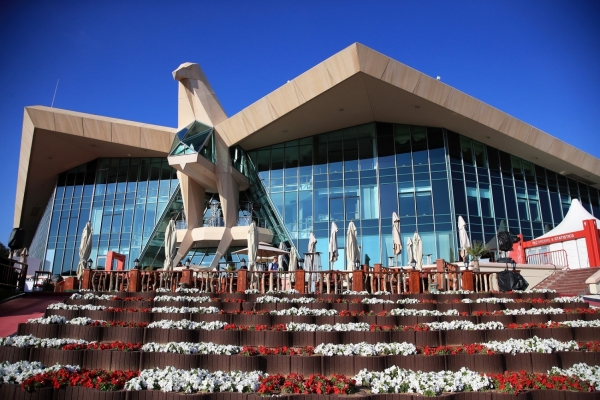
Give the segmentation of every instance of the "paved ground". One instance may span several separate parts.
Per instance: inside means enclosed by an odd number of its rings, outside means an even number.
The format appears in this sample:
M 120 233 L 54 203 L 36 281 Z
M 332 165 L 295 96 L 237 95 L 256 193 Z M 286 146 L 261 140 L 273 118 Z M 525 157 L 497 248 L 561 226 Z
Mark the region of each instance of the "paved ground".
M 59 302 L 70 295 L 70 293 L 63 296 L 56 296 L 28 295 L 0 304 L 0 337 L 5 337 L 16 332 L 19 323 L 28 321 L 28 319 L 42 316 L 44 312 L 49 304 Z

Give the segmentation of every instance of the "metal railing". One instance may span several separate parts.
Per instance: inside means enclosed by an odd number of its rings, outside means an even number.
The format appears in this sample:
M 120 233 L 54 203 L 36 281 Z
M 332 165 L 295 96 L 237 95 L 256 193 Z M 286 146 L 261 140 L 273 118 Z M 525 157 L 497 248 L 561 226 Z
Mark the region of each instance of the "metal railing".
M 24 289 L 28 265 L 15 260 L 2 258 L 0 261 L 0 287 L 9 288 L 21 291 L 25 290 Z
M 382 267 L 380 272 L 372 270 L 364 274 L 364 288 L 371 293 L 386 291 L 392 294 L 399 294 L 408 293 L 408 284 L 409 272 L 402 269 L 394 269 Z
M 127 291 L 129 287 L 129 271 L 118 271 L 94 270 L 91 274 L 91 286 L 94 291 Z
M 182 271 L 141 271 L 141 292 L 151 291 L 155 291 L 158 289 L 165 289 L 174 292 L 177 288 L 181 279 Z
M 556 250 L 552 251 L 527 255 L 527 264 L 538 265 L 548 264 L 560 267 L 567 268 L 569 267 L 568 259 L 567 254 L 565 250 Z

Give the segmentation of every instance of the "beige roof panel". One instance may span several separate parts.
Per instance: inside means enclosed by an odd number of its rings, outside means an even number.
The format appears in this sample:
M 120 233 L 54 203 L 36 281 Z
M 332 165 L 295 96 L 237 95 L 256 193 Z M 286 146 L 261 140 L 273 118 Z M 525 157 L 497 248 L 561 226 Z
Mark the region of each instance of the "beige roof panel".
M 267 96 L 276 113 L 281 116 L 293 110 L 305 102 L 304 98 L 298 88 L 294 81 L 289 81 L 284 85 L 268 95 Z
M 443 105 L 446 100 L 452 89 L 450 86 L 444 84 L 437 80 L 423 74 L 422 73 L 418 83 L 414 91 L 416 95 L 439 105 Z
M 78 136 L 83 136 L 83 119 L 82 117 L 59 113 L 54 113 L 55 127 L 56 131 L 70 134 Z
M 322 63 L 326 68 L 332 80 L 331 83 L 335 85 L 355 74 L 359 72 L 358 57 L 356 52 L 352 45 L 324 61 Z
M 303 98 L 307 101 L 321 94 L 333 86 L 333 79 L 323 62 L 321 63 L 294 79 L 294 80 L 303 96 Z
M 390 59 L 381 80 L 406 91 L 410 93 L 414 93 L 422 73 L 396 61 Z
M 274 120 L 278 118 L 278 116 L 270 102 L 267 97 L 263 97 L 249 107 L 243 110 L 243 113 L 253 130 L 256 130 L 261 128 L 272 122 Z
M 356 51 L 360 71 L 377 78 L 383 79 L 382 77 L 387 69 L 391 59 L 384 55 L 358 43 L 355 43 L 347 49 L 352 49 Z

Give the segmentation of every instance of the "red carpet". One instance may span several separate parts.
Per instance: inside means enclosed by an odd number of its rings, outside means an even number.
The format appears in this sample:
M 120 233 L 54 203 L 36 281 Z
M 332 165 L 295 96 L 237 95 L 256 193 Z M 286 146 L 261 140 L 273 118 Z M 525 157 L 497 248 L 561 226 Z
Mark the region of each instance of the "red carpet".
M 16 332 L 19 323 L 26 322 L 28 319 L 42 316 L 49 304 L 59 302 L 68 297 L 72 293 L 68 293 L 63 296 L 29 295 L 15 299 L 0 305 L 0 337 L 5 337 Z

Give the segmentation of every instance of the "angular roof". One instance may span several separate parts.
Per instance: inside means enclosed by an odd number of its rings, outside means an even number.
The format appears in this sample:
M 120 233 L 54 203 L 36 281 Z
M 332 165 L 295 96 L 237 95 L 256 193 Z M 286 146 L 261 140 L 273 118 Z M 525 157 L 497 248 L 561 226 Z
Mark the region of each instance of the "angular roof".
M 554 137 L 452 87 L 356 42 L 312 68 L 216 126 L 217 130 L 229 145 L 237 144 L 248 150 L 373 121 L 390 122 L 446 128 L 587 184 L 600 188 L 600 160 Z
M 14 216 L 14 226 L 24 228 L 26 237 L 24 243 L 29 244 L 54 188 L 58 174 L 100 157 L 166 157 L 177 129 L 40 106 L 25 107 L 20 153 Z

